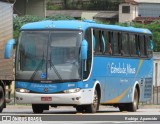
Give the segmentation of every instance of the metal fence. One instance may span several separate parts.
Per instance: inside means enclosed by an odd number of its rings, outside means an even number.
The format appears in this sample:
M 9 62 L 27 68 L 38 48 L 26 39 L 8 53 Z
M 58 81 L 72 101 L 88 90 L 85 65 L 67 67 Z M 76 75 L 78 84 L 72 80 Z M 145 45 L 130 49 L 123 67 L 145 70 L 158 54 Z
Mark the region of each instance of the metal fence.
M 146 102 L 147 103 L 142 103 L 145 104 L 153 104 L 158 105 L 159 104 L 160 106 L 160 86 L 153 86 L 153 90 L 152 93 L 153 91 L 152 95 L 152 99 L 151 100 Z

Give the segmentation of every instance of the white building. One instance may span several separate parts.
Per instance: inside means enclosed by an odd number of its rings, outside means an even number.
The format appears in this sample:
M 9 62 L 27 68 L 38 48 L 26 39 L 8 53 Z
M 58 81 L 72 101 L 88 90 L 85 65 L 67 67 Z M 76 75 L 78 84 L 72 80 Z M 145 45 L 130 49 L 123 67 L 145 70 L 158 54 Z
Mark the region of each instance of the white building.
M 16 14 L 20 16 L 29 15 L 35 15 L 45 17 L 46 15 L 46 0 L 0 0 L 0 1 L 8 3 L 14 4 L 13 11 L 14 9 L 14 14 Z
M 160 17 L 160 0 L 125 0 L 125 3 L 120 4 L 119 7 L 119 22 L 130 22 L 136 18 L 137 17 Z
M 156 86 L 160 86 L 160 52 L 154 52 L 153 56 L 154 54 L 154 62 L 153 75 L 153 85 Z

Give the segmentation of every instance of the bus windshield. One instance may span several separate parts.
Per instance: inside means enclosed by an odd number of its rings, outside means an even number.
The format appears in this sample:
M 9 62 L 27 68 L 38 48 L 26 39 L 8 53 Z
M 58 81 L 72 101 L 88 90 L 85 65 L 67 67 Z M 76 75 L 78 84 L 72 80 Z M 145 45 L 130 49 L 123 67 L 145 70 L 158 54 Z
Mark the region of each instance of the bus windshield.
M 16 80 L 20 80 L 39 81 L 57 81 L 62 82 L 68 80 L 66 81 L 71 81 L 80 80 L 81 78 L 81 69 L 80 67 L 81 63 L 79 58 L 80 48 L 80 44 L 82 40 L 82 32 L 78 31 L 22 31 L 20 35 L 20 38 L 17 51 L 16 66 Z

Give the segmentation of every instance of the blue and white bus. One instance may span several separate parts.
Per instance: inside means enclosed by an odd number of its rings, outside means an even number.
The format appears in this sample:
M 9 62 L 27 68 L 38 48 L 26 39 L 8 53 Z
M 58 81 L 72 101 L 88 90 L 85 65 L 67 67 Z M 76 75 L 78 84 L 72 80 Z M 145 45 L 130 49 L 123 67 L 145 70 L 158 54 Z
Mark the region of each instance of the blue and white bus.
M 21 27 L 19 41 L 15 44 L 17 44 L 15 75 L 15 86 L 16 102 L 19 104 L 32 104 L 33 113 L 43 113 L 44 110 L 49 110 L 49 106 L 53 107 L 60 106 L 74 106 L 78 112 L 83 112 L 94 113 L 99 109 L 99 105 L 110 105 L 115 107 L 119 107 L 120 111 L 128 111 L 135 112 L 138 108 L 138 103 L 147 101 L 151 99 L 153 74 L 153 58 L 152 53 L 153 49 L 152 40 L 152 33 L 147 29 L 143 29 L 131 27 L 125 27 L 114 25 L 97 24 L 93 21 L 79 21 L 73 20 L 51 21 L 47 20 L 47 21 L 36 22 L 27 24 Z M 15 40 L 10 40 L 6 46 L 5 57 L 10 58 L 10 51 Z M 73 61 L 71 62 L 68 61 L 71 52 Z

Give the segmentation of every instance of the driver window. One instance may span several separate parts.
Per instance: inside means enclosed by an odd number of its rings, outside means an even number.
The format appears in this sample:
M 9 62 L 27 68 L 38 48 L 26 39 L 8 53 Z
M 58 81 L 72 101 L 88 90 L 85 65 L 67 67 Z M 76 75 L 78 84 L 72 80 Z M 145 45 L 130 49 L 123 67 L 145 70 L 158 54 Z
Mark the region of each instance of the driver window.
M 85 34 L 85 38 L 88 43 L 88 54 L 86 63 L 87 67 L 85 72 L 84 70 L 84 79 L 88 78 L 88 77 L 90 73 L 92 61 L 92 51 L 93 53 L 92 48 L 93 44 L 92 43 L 92 38 L 93 40 L 92 33 L 92 29 L 90 28 L 88 29 L 87 29 Z

